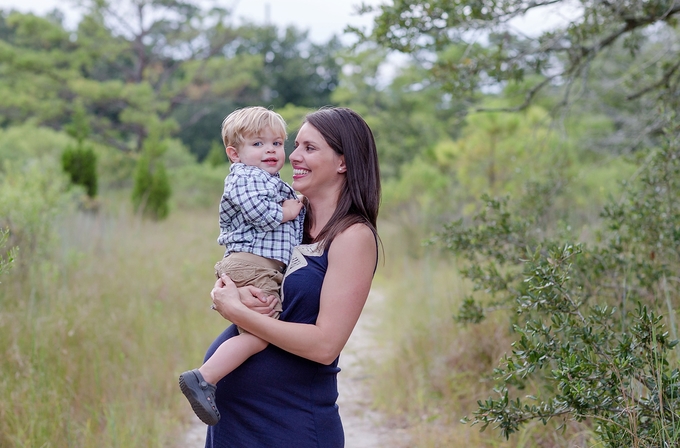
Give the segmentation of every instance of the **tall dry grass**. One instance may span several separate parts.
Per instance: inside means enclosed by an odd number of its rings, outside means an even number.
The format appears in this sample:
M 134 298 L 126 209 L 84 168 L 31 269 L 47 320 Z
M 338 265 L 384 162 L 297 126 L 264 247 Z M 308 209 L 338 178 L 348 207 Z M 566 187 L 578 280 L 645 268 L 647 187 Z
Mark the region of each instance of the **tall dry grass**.
M 168 220 L 160 223 L 140 221 L 127 209 L 127 201 L 104 202 L 100 214 L 71 214 L 58 223 L 59 243 L 55 252 L 43 260 L 34 260 L 28 268 L 14 271 L 1 279 L 0 298 L 0 447 L 160 447 L 181 446 L 181 437 L 191 412 L 177 386 L 177 376 L 181 371 L 200 366 L 205 348 L 227 323 L 210 309 L 209 291 L 214 281 L 212 267 L 223 251 L 216 243 L 217 222 L 215 209 L 176 210 Z
M 403 231 L 403 227 L 382 222 L 380 231 L 385 250 L 384 263 L 380 265 L 374 285 L 385 295 L 383 315 L 379 333 L 387 353 L 372 365 L 371 387 L 375 407 L 387 416 L 391 424 L 406 428 L 412 438 L 414 447 L 541 447 L 548 448 L 593 446 L 592 432 L 584 425 L 568 422 L 564 432 L 555 431 L 559 423 L 544 425 L 532 423 L 506 442 L 491 426 L 481 433 L 479 427 L 461 423 L 460 419 L 475 412 L 478 401 L 494 396 L 492 372 L 504 353 L 512 348 L 508 314 L 493 314 L 480 324 L 466 325 L 457 323 L 454 317 L 465 294 L 470 292 L 470 285 L 459 276 L 455 260 L 419 243 L 425 236 Z

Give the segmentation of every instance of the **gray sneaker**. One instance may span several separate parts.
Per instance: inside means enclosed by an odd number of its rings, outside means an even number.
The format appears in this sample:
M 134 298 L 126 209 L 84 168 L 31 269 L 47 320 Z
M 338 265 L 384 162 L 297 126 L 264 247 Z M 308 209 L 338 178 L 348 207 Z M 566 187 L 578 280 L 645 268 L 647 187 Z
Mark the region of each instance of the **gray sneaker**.
M 216 386 L 205 381 L 198 368 L 181 374 L 179 378 L 179 386 L 191 405 L 192 409 L 201 421 L 210 426 L 216 425 L 220 419 L 220 415 L 215 403 L 215 396 Z

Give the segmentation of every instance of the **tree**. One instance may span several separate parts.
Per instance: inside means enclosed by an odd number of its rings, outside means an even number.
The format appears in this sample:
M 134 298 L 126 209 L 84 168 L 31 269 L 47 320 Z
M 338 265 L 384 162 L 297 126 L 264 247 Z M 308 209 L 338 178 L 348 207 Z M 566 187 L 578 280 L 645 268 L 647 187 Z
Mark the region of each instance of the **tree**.
M 337 85 L 340 68 L 335 55 L 342 45 L 336 37 L 320 45 L 309 41 L 307 32 L 291 26 L 282 32 L 273 26 L 261 26 L 248 23 L 235 25 L 229 10 L 213 6 L 216 2 L 146 0 L 134 1 L 86 0 L 82 3 L 84 14 L 75 31 L 66 30 L 57 13 L 44 17 L 28 14 L 0 12 L 0 69 L 3 74 L 0 91 L 0 125 L 6 126 L 32 119 L 38 123 L 58 129 L 67 124 L 72 102 L 79 98 L 90 117 L 91 138 L 129 153 L 139 152 L 153 122 L 157 119 L 174 125 L 174 133 L 202 160 L 219 136 L 219 125 L 227 114 L 237 108 L 258 104 L 281 108 L 290 103 L 301 107 L 316 108 L 330 103 L 330 94 Z
M 139 151 L 155 121 L 175 123 L 173 114 L 182 104 L 212 102 L 229 95 L 251 82 L 245 77 L 239 76 L 240 64 L 223 57 L 224 47 L 236 38 L 234 29 L 228 25 L 229 11 L 220 8 L 202 9 L 194 2 L 148 0 L 119 2 L 93 1 L 87 3 L 90 11 L 80 24 L 78 31 L 83 43 L 83 52 L 89 56 L 87 65 L 83 66 L 88 78 L 98 81 L 86 83 L 75 93 L 88 96 L 90 107 L 105 120 L 99 120 L 98 133 L 105 134 L 110 130 L 115 130 L 126 143 L 118 147 Z M 198 120 L 210 110 L 197 107 L 188 121 Z M 93 55 L 99 55 L 102 45 L 114 50 L 103 61 Z M 132 139 L 134 146 L 129 148 L 127 139 Z M 231 78 L 225 79 L 224 73 L 231 73 Z
M 355 109 L 364 116 L 375 135 L 381 164 L 381 173 L 387 178 L 399 176 L 401 167 L 416 157 L 429 151 L 440 141 L 454 138 L 459 135 L 461 127 L 460 115 L 465 105 L 448 95 L 442 95 L 441 86 L 438 82 L 428 79 L 423 69 L 412 61 L 408 61 L 396 70 L 393 78 L 385 86 L 382 74 L 387 52 L 372 45 L 354 52 L 347 51 L 339 54 L 345 68 L 341 75 L 339 84 L 331 98 L 334 103 Z
M 364 12 L 378 12 L 370 38 L 390 49 L 417 54 L 430 61 L 431 71 L 452 92 L 470 95 L 481 88 L 532 80 L 524 83 L 521 99 L 507 110 L 515 110 L 527 107 L 541 90 L 549 86 L 562 86 L 566 102 L 577 80 L 586 78 L 593 62 L 618 42 L 637 57 L 648 44 L 659 47 L 653 58 L 638 58 L 625 77 L 628 99 L 650 96 L 658 98 L 678 95 L 680 79 L 680 55 L 676 44 L 678 40 L 677 18 L 680 13 L 680 0 L 649 0 L 617 1 L 583 0 L 572 2 L 565 0 L 483 0 L 479 1 L 457 0 L 394 0 L 379 6 L 362 8 Z M 570 8 L 562 24 L 534 36 L 520 29 L 517 21 L 531 13 L 547 13 L 561 7 Z
M 277 27 L 269 25 L 263 26 L 245 23 L 234 30 L 235 38 L 223 48 L 222 55 L 231 62 L 229 69 L 218 70 L 210 74 L 214 82 L 224 86 L 234 83 L 229 95 L 198 102 L 189 102 L 178 107 L 172 116 L 182 125 L 178 137 L 203 161 L 214 142 L 221 142 L 219 132 L 222 121 L 232 110 L 259 103 L 278 110 L 290 105 L 312 109 L 330 104 L 330 94 L 337 86 L 340 66 L 335 57 L 342 45 L 335 36 L 322 44 L 311 43 L 308 33 L 291 26 L 281 32 Z
M 66 96 L 69 81 L 81 79 L 71 55 L 78 46 L 70 40 L 69 34 L 59 23 L 47 18 L 40 18 L 30 14 L 11 13 L 6 15 L 3 11 L 0 15 L 0 26 L 2 38 L 0 42 L 0 69 L 3 75 L 0 84 L 0 125 L 5 126 L 16 123 L 22 123 L 31 118 L 41 123 L 57 127 L 65 124 L 64 117 L 68 116 L 68 100 Z
M 176 131 L 201 119 L 211 110 L 200 105 L 234 97 L 253 83 L 254 55 L 235 58 L 227 57 L 226 46 L 235 39 L 235 28 L 229 25 L 229 12 L 219 8 L 204 10 L 192 2 L 180 1 L 169 2 L 153 0 L 114 2 L 90 0 L 84 2 L 85 13 L 75 32 L 68 31 L 53 17 L 43 18 L 15 12 L 0 17 L 3 39 L 0 43 L 0 68 L 3 72 L 3 81 L 0 85 L 0 119 L 5 126 L 31 118 L 40 124 L 58 128 L 65 125 L 72 102 L 79 98 L 89 115 L 93 138 L 126 152 L 139 152 L 153 122 L 159 120 Z M 178 125 L 174 113 L 185 105 L 192 105 L 183 122 Z
M 309 40 L 308 33 L 293 26 L 289 26 L 280 32 L 276 26 L 269 25 L 265 26 L 245 25 L 241 28 L 243 32 L 233 47 L 234 54 L 257 54 L 263 58 L 263 70 L 259 75 L 263 89 L 261 100 L 277 108 L 290 104 L 303 107 L 316 108 L 328 104 L 330 95 L 337 84 L 340 71 L 340 66 L 336 60 L 336 53 L 343 47 L 337 37 L 332 37 L 324 44 L 315 44 Z

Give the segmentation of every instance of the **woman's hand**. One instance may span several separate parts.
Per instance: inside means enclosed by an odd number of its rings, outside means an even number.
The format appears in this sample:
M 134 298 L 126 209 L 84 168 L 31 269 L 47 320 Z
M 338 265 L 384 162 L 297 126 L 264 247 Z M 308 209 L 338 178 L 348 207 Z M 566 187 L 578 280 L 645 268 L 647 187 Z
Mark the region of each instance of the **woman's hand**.
M 261 289 L 251 286 L 246 286 L 238 289 L 231 279 L 226 274 L 217 280 L 214 287 L 211 292 L 211 297 L 213 301 L 213 308 L 221 314 L 224 318 L 233 322 L 234 314 L 246 307 L 259 313 L 271 316 L 274 312 L 274 308 L 278 301 L 277 296 L 266 296 Z
M 233 322 L 232 317 L 233 312 L 239 308 L 244 306 L 241 302 L 241 298 L 238 289 L 231 279 L 226 275 L 221 276 L 223 277 L 218 278 L 210 294 L 213 302 L 212 308 L 219 312 L 224 318 Z

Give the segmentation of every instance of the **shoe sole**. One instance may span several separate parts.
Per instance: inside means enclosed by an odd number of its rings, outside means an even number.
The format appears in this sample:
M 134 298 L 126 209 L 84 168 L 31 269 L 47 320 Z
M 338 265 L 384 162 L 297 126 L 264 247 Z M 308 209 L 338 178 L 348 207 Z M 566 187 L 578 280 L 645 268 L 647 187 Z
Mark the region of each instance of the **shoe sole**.
M 196 395 L 196 390 L 200 391 L 199 393 L 203 394 L 203 392 L 199 385 L 199 381 L 195 374 L 191 373 L 186 375 L 182 374 L 179 378 L 179 385 L 181 390 L 189 402 L 194 412 L 201 421 L 209 426 L 213 426 L 217 424 L 219 420 L 219 412 L 216 416 L 209 411 L 205 409 L 199 398 Z

